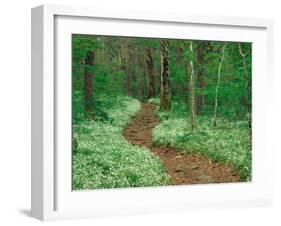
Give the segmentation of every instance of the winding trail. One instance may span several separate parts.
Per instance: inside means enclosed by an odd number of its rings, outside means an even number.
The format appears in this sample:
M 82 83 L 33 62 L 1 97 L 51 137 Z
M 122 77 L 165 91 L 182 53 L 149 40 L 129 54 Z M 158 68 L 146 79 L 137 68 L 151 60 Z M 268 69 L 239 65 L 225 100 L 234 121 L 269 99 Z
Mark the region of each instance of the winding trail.
M 152 129 L 161 122 L 159 120 L 155 114 L 155 106 L 152 104 L 142 103 L 140 112 L 135 117 L 126 129 L 125 128 L 124 135 L 125 139 L 134 145 L 146 147 L 163 161 L 174 185 L 187 184 L 192 184 L 236 182 L 240 181 L 239 173 L 236 172 L 231 168 L 215 162 L 201 155 L 187 154 L 180 152 L 173 148 L 169 147 L 161 147 L 153 145 L 152 136 Z

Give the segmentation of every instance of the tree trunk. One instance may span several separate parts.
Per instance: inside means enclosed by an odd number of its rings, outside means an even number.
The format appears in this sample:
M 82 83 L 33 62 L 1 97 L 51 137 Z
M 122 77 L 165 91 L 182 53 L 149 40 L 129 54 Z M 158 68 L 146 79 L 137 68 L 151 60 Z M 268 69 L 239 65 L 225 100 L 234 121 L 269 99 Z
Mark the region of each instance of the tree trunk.
M 132 49 L 131 49 L 132 47 L 129 42 L 130 42 L 130 40 L 126 40 L 125 47 L 125 63 L 126 81 L 126 89 L 127 95 L 131 96 L 132 94 Z
M 171 92 L 170 81 L 169 62 L 169 56 L 168 45 L 168 41 L 164 40 L 161 40 L 160 46 L 161 52 L 161 79 L 160 92 L 160 110 L 163 111 L 169 111 L 171 108 Z
M 140 76 L 139 69 L 139 55 L 140 51 L 138 46 L 136 45 L 135 45 L 131 48 L 133 49 L 132 54 L 133 64 L 132 62 L 133 68 L 132 70 L 131 68 L 131 93 L 133 97 L 137 97 L 138 95 L 138 93 L 137 86 L 138 88 L 137 81 Z M 143 90 L 144 85 L 139 86 L 141 93 L 145 92 Z M 145 97 L 141 95 L 141 99 L 143 99 Z M 143 59 L 142 56 L 141 59 Z
M 155 76 L 153 60 L 152 56 L 152 52 L 151 48 L 147 47 L 145 50 L 145 60 L 147 69 L 149 84 L 148 95 L 148 99 L 154 97 L 155 95 Z
M 85 60 L 85 76 L 84 80 L 85 96 L 85 100 L 84 98 L 85 104 L 85 111 L 88 113 L 93 113 L 94 109 L 93 97 L 94 91 L 94 85 L 93 87 L 94 79 L 94 75 L 93 68 L 94 64 L 95 56 L 94 52 L 89 52 Z
M 148 98 L 149 86 L 149 76 L 147 76 L 147 69 L 145 57 L 143 57 L 145 54 L 145 50 L 141 51 L 140 50 L 140 55 L 138 64 L 139 68 L 139 73 L 138 77 L 142 77 L 142 91 L 143 89 L 142 96 L 142 102 L 147 102 Z
M 249 85 L 249 77 L 247 67 L 246 58 L 246 54 L 244 53 L 243 52 L 241 45 L 241 43 L 239 43 L 239 52 L 243 60 L 244 71 L 245 89 L 245 99 L 247 111 L 247 116 L 249 131 L 249 137 L 251 142 L 252 136 L 252 127 L 251 110 L 250 96 Z
M 142 102 L 146 102 L 147 98 L 146 93 L 146 75 L 145 71 L 142 71 L 140 77 L 141 75 L 141 98 Z
M 193 60 L 193 44 L 191 40 L 190 42 L 189 49 L 190 53 L 189 68 L 189 94 L 190 112 L 190 116 L 191 126 L 192 132 L 196 127 L 196 116 L 195 93 L 195 76 Z
M 202 42 L 199 42 L 197 50 L 197 61 L 198 65 L 197 74 L 197 79 L 199 91 L 200 92 L 196 99 L 197 107 L 197 114 L 199 115 L 203 115 L 204 113 L 205 102 L 204 91 L 206 87 L 205 78 L 205 71 L 206 57 L 207 49 L 209 45 L 209 43 L 205 41 L 200 41 Z
M 176 57 L 177 65 L 184 65 L 184 52 L 183 48 L 179 47 L 177 48 L 176 49 Z
M 78 83 L 78 87 L 82 87 L 83 85 L 83 77 L 85 76 L 83 76 L 85 73 L 85 60 L 83 57 L 80 62 L 81 62 L 79 65 L 79 70 Z
M 219 88 L 221 77 L 221 69 L 224 58 L 225 53 L 226 41 L 223 45 L 222 50 L 222 56 L 219 64 L 218 71 L 217 82 L 215 94 L 215 99 L 214 114 L 212 122 L 213 120 L 213 126 L 216 126 L 217 116 L 218 100 L 218 94 Z
M 132 48 L 132 46 L 130 46 L 130 40 L 125 39 L 121 41 L 120 46 L 120 68 L 123 72 L 124 71 L 126 78 L 124 82 L 124 89 L 127 95 L 131 96 L 132 94 L 132 50 L 129 48 Z

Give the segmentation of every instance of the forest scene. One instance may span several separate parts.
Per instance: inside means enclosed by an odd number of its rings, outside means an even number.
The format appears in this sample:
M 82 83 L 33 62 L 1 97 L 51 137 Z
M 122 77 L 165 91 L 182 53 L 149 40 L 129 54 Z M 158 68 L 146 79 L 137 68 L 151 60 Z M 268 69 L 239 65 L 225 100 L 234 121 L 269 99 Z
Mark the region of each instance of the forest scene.
M 237 182 L 251 182 L 252 170 L 252 94 L 252 43 L 212 41 L 103 36 L 72 34 L 72 131 L 72 184 L 73 190 L 159 186 Z

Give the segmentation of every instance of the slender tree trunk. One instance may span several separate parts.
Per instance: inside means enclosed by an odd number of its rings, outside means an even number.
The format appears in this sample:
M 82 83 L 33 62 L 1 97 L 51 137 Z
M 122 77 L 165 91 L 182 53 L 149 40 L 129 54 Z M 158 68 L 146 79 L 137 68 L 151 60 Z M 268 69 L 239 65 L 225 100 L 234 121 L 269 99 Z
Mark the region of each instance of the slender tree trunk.
M 83 57 L 80 62 L 79 70 L 78 83 L 78 87 L 81 87 L 83 84 L 83 79 L 85 72 L 85 60 Z
M 123 82 L 123 89 L 126 94 L 127 92 L 127 53 L 126 46 L 127 46 L 125 41 L 122 39 L 120 42 L 120 55 L 121 61 L 120 66 L 120 70 L 124 72 L 125 74 L 125 76 Z
M 135 53 L 135 72 L 133 78 L 133 79 L 135 86 L 135 96 L 138 96 L 140 93 L 140 98 L 142 102 L 145 102 L 146 98 L 146 87 L 145 72 L 144 55 L 143 48 L 136 46 Z M 139 93 L 137 89 L 137 88 L 139 88 Z
M 118 56 L 118 60 L 119 70 L 122 70 L 122 60 L 121 51 L 120 49 Z
M 84 97 L 85 105 L 85 111 L 88 113 L 93 113 L 94 109 L 93 97 L 94 91 L 94 85 L 93 87 L 94 79 L 94 75 L 93 68 L 94 64 L 95 56 L 94 52 L 89 52 L 85 60 L 85 75 L 84 80 L 85 98 Z
M 155 94 L 156 96 L 160 96 L 161 84 L 161 51 L 162 50 L 158 49 L 153 52 L 152 53 L 153 59 L 155 59 L 155 66 L 154 64 L 155 68 Z M 159 56 L 160 60 L 158 59 Z M 159 62 L 160 61 L 160 64 Z
M 134 97 L 136 97 L 138 92 L 137 93 L 137 89 L 135 85 L 137 76 L 138 74 L 138 50 L 137 46 L 134 46 L 131 54 L 132 54 L 132 63 L 131 67 L 132 65 L 131 72 L 131 95 Z M 142 87 L 139 88 L 142 89 Z
M 197 78 L 198 86 L 200 93 L 197 97 L 196 100 L 197 106 L 196 110 L 198 115 L 203 115 L 204 113 L 205 101 L 205 97 L 203 93 L 206 87 L 205 78 L 205 71 L 206 57 L 207 49 L 209 45 L 209 43 L 205 41 L 200 41 L 202 42 L 199 42 L 197 50 L 197 61 L 198 65 L 197 74 Z
M 142 102 L 146 102 L 147 99 L 146 96 L 147 98 L 146 93 L 146 75 L 145 70 L 142 70 L 141 75 L 141 85 L 142 89 L 141 87 L 142 93 L 141 91 L 142 100 L 141 98 Z
M 169 62 L 169 56 L 168 45 L 168 41 L 164 40 L 161 40 L 160 46 L 161 52 L 161 74 L 160 97 L 160 110 L 163 111 L 169 111 L 171 108 L 171 92 L 170 81 Z
M 244 71 L 245 89 L 245 96 L 247 112 L 247 116 L 249 131 L 249 137 L 251 142 L 252 136 L 252 127 L 251 110 L 250 98 L 249 83 L 249 77 L 247 67 L 246 58 L 246 54 L 244 53 L 243 52 L 241 45 L 241 43 L 239 43 L 239 52 L 243 60 Z
M 126 45 L 126 60 L 125 64 L 126 78 L 126 87 L 127 95 L 132 95 L 132 65 L 132 56 L 131 51 L 132 46 L 129 44 L 129 40 L 127 40 Z
M 120 41 L 120 69 L 125 73 L 124 84 L 124 89 L 127 95 L 131 96 L 132 94 L 132 86 L 131 88 L 132 82 L 132 47 L 129 39 L 125 38 Z
M 147 47 L 145 50 L 145 59 L 146 65 L 148 76 L 149 84 L 148 95 L 148 99 L 154 97 L 155 95 L 155 76 L 153 60 L 152 56 L 152 52 L 151 48 Z
M 189 71 L 188 76 L 189 74 L 189 94 L 190 112 L 190 117 L 192 132 L 196 127 L 196 116 L 195 93 L 195 76 L 193 60 L 193 43 L 194 42 L 190 41 L 189 48 L 190 54 L 190 58 L 188 67 Z
M 182 52 L 184 52 L 183 48 L 179 47 L 177 48 L 176 49 L 176 57 L 177 65 L 184 65 L 184 53 Z
M 226 41 L 223 45 L 222 50 L 222 54 L 218 69 L 217 82 L 215 94 L 215 99 L 214 114 L 212 122 L 213 120 L 213 126 L 216 126 L 217 118 L 218 99 L 218 93 L 220 84 L 221 76 L 221 69 L 224 58 L 226 45 Z

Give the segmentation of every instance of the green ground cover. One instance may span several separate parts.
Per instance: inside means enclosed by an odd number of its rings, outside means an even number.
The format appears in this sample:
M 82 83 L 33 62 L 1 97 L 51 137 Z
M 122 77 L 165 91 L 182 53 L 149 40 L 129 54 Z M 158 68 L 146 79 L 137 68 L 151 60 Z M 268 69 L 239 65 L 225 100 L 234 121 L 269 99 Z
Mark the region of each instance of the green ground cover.
M 74 116 L 76 120 L 73 127 L 74 146 L 73 155 L 73 190 L 83 189 L 114 188 L 151 186 L 165 185 L 169 183 L 169 178 L 165 171 L 165 169 L 161 160 L 145 148 L 136 147 L 128 143 L 124 138 L 122 134 L 125 127 L 131 119 L 140 109 L 140 102 L 134 98 L 122 96 L 110 97 L 104 95 L 97 98 L 97 102 L 104 103 L 98 108 L 99 115 L 93 120 L 88 120 L 84 118 L 82 113 Z M 74 106 L 81 101 L 82 95 L 75 93 Z M 80 108 L 77 105 L 76 109 Z

